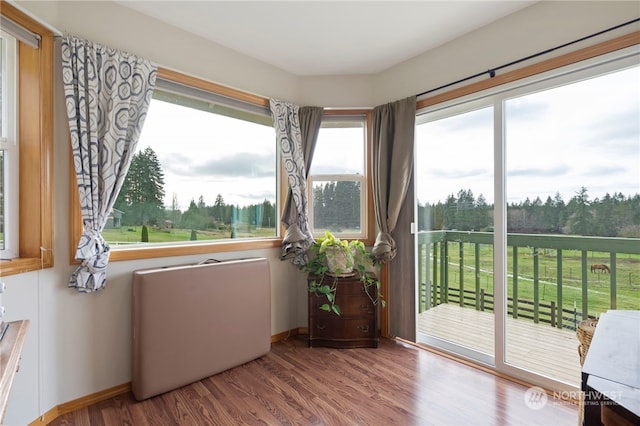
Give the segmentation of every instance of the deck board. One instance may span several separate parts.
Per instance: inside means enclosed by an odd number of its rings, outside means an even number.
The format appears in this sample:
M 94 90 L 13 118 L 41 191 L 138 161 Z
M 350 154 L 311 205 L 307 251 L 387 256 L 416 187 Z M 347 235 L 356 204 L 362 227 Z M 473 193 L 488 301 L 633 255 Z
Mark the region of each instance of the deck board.
M 511 364 L 579 387 L 581 367 L 577 348 L 579 344 L 575 332 L 551 327 L 547 324 L 536 324 L 530 321 L 508 317 L 506 323 L 507 345 L 506 361 Z M 480 311 L 451 304 L 441 304 L 420 314 L 418 321 L 418 332 L 422 333 L 470 348 L 486 354 L 494 354 L 494 318 L 493 313 Z

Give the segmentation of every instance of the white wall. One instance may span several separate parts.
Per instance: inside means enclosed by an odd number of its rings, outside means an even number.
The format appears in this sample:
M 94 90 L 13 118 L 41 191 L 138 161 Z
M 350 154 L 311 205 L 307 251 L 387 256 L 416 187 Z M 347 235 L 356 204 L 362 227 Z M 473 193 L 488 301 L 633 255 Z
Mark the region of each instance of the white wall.
M 542 2 L 430 52 L 373 76 L 298 77 L 160 23 L 114 3 L 86 1 L 60 2 L 20 1 L 18 6 L 57 29 L 149 58 L 163 66 L 263 96 L 273 96 L 302 104 L 338 107 L 367 107 L 401 98 L 588 34 L 636 17 L 640 14 L 636 2 Z M 130 381 L 131 271 L 159 265 L 196 262 L 207 256 L 196 256 L 111 263 L 107 288 L 96 294 L 83 295 L 67 288 L 67 280 L 74 268 L 69 265 L 68 180 L 69 164 L 68 135 L 59 74 L 56 79 L 54 171 L 54 253 L 55 267 L 42 271 L 6 277 L 7 291 L 2 298 L 8 321 L 28 318 L 31 322 L 20 370 L 16 378 L 5 419 L 7 425 L 28 424 L 56 405 Z M 289 264 L 278 260 L 279 249 L 228 254 L 215 257 L 263 256 L 270 260 L 272 284 L 272 334 L 306 325 L 306 288 L 303 275 Z M 117 22 L 114 29 L 106 22 Z
M 425 54 L 418 56 L 374 76 L 372 89 L 376 103 L 380 104 L 423 92 L 555 47 L 640 17 L 640 7 L 637 1 L 542 1 L 437 48 Z M 623 28 L 534 60 L 536 62 L 635 31 L 640 30 L 640 24 Z M 519 68 L 530 62 L 515 66 Z M 512 67 L 498 73 L 509 71 Z

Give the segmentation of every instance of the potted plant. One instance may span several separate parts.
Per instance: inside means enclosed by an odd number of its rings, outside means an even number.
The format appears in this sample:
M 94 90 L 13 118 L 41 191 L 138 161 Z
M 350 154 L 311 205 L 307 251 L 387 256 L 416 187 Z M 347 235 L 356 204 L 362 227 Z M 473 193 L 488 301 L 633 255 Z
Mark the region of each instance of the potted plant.
M 374 305 L 380 303 L 383 308 L 387 305 L 380 291 L 381 284 L 377 276 L 380 267 L 374 263 L 373 256 L 367 251 L 363 242 L 358 240 L 347 241 L 337 238 L 327 230 L 324 237 L 319 237 L 309 249 L 309 262 L 300 268 L 309 274 L 308 290 L 317 296 L 326 298 L 326 303 L 321 305 L 320 309 L 333 312 L 338 315 L 342 314 L 339 305 L 335 304 L 335 297 L 339 282 L 338 277 L 357 275 L 363 286 L 363 289 Z

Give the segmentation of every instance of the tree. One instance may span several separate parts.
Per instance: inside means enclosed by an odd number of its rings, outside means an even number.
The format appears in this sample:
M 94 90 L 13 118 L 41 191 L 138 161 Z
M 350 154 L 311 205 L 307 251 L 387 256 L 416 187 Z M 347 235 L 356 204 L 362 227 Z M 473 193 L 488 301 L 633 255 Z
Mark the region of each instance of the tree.
M 171 221 L 171 227 L 177 226 L 180 222 L 181 216 L 182 214 L 179 208 L 178 198 L 175 192 L 172 195 L 172 200 L 170 208 L 168 215 Z
M 443 229 L 452 230 L 457 228 L 456 218 L 455 216 L 457 211 L 456 206 L 457 201 L 454 195 L 450 194 L 447 198 L 445 203 L 443 207 Z
M 134 155 L 128 172 L 114 207 L 124 212 L 123 223 L 129 225 L 142 225 L 155 222 L 164 216 L 164 175 L 159 161 L 152 148 L 148 147 Z
M 262 204 L 262 211 L 261 226 L 267 228 L 275 227 L 277 223 L 276 216 L 276 210 L 274 204 L 265 199 Z
M 202 209 L 198 208 L 193 198 L 190 203 L 189 207 L 187 211 L 183 213 L 181 222 L 181 226 L 185 228 L 198 229 L 205 229 L 208 221 L 207 216 L 202 214 Z
M 479 230 L 486 230 L 491 224 L 490 213 L 491 207 L 487 204 L 486 200 L 482 194 L 480 194 L 477 199 L 475 208 L 476 212 L 474 216 L 474 229 Z
M 582 187 L 570 201 L 568 207 L 571 212 L 567 223 L 569 228 L 570 234 L 579 235 L 591 235 L 592 231 L 592 220 L 591 213 L 589 209 L 590 204 L 586 187 Z
M 474 226 L 474 214 L 475 200 L 471 189 L 465 190 L 459 190 L 456 205 L 455 221 L 457 229 L 466 231 L 473 230 Z
M 223 198 L 221 194 L 218 194 L 216 197 L 213 208 L 213 216 L 215 220 L 219 222 L 224 223 L 225 211 L 225 203 Z

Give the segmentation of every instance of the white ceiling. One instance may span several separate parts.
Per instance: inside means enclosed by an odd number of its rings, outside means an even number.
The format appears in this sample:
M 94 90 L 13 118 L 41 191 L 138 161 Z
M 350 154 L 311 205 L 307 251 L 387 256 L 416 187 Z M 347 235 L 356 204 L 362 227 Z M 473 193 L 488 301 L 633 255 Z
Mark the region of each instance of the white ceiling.
M 281 1 L 136 1 L 121 0 L 117 2 L 140 12 L 296 75 L 328 75 L 375 74 L 535 3 L 535 1 Z

